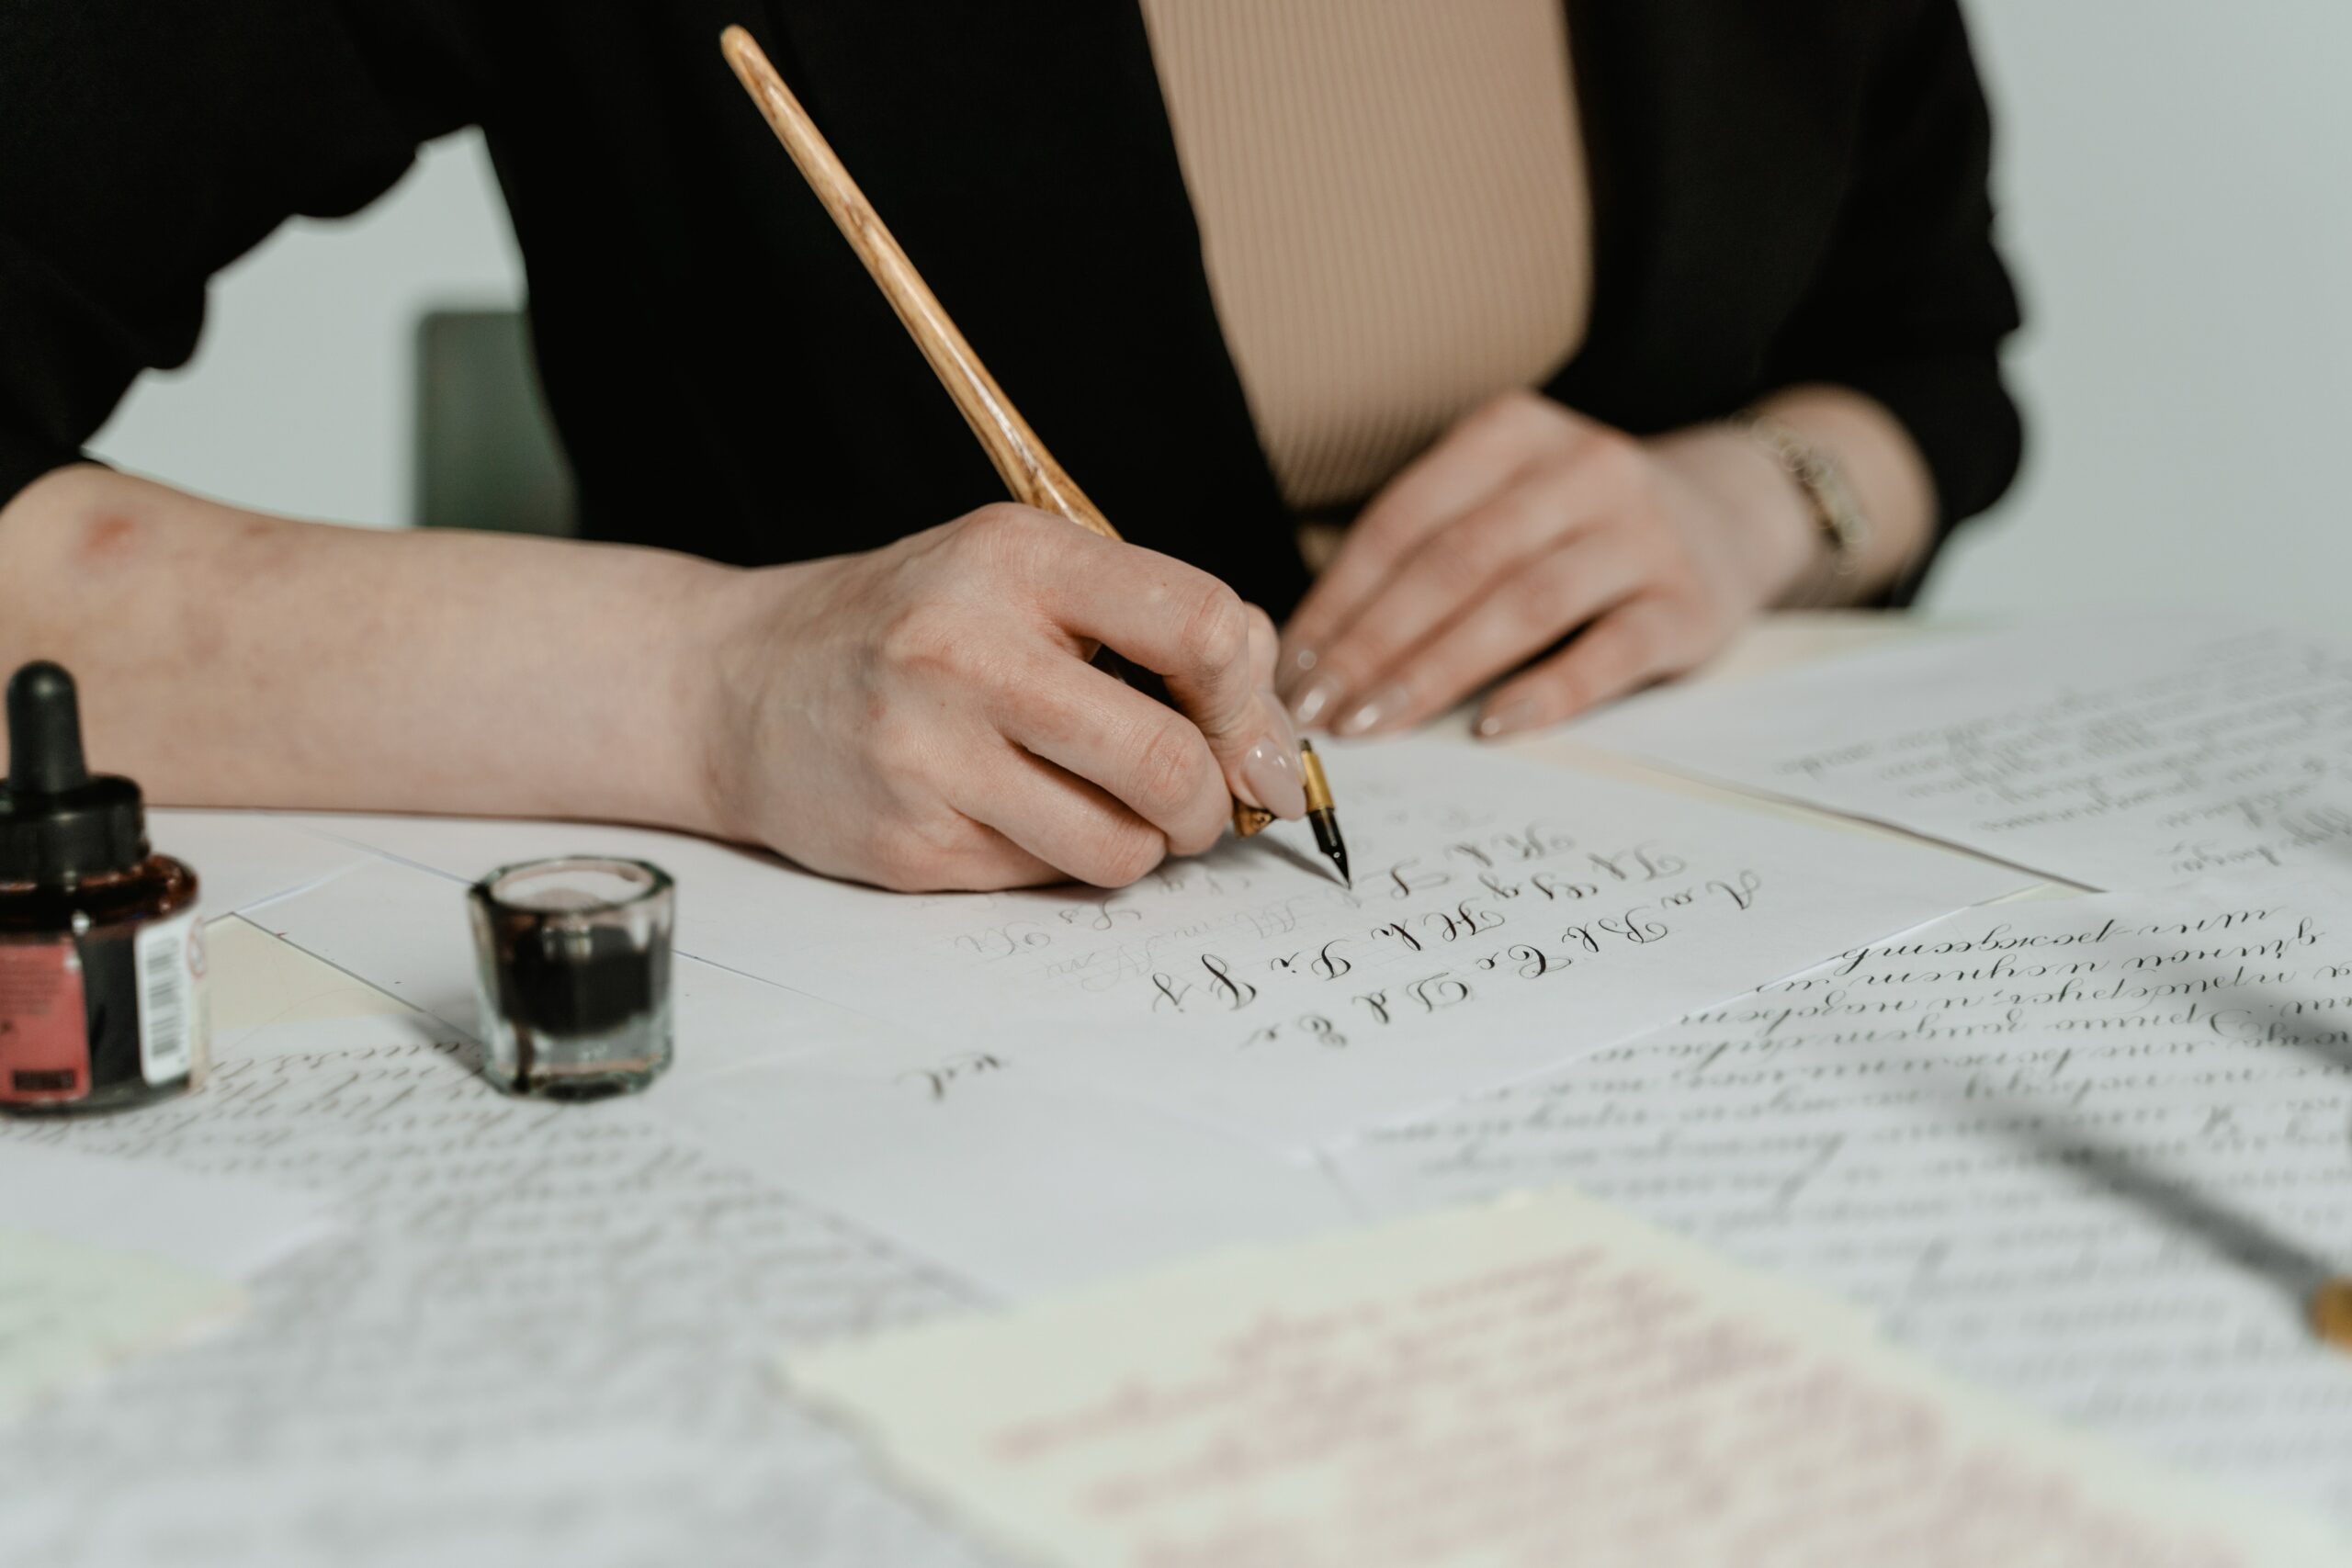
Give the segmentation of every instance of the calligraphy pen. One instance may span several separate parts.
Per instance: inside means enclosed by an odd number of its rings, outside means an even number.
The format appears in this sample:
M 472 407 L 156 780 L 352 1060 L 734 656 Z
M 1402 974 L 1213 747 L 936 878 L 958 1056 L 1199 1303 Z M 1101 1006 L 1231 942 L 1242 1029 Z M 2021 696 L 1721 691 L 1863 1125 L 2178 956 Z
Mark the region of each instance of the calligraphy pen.
M 956 404 L 1016 500 L 1057 514 L 1107 539 L 1118 541 L 1119 534 L 1058 464 L 992 378 L 752 35 L 737 25 L 722 34 L 721 48 L 731 67 Z M 1301 742 L 1302 780 L 1316 844 L 1351 886 L 1347 854 L 1326 778 L 1311 743 Z M 1252 836 L 1272 820 L 1272 814 L 1236 799 L 1232 822 L 1239 836 Z M 1097 661 L 1110 665 L 1116 657 L 1106 650 Z

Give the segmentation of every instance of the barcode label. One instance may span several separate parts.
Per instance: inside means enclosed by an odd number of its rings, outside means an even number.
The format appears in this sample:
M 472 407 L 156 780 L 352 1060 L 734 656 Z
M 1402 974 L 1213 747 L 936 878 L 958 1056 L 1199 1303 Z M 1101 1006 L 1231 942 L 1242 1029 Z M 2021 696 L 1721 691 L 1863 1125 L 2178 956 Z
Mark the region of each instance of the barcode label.
M 189 1076 L 196 1055 L 200 1008 L 193 944 L 197 939 L 196 916 L 191 912 L 144 930 L 136 939 L 134 953 L 140 992 L 140 1036 L 142 1076 L 151 1085 L 175 1081 Z

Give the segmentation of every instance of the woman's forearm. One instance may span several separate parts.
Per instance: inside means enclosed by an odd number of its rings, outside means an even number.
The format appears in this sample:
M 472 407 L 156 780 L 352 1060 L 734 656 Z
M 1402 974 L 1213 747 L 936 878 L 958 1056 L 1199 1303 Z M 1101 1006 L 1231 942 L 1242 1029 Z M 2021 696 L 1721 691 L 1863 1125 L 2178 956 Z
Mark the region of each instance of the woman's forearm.
M 0 666 L 51 657 L 71 667 L 80 682 L 92 765 L 137 777 L 157 803 L 589 817 L 707 828 L 708 607 L 736 573 L 670 552 L 480 535 L 370 531 L 288 521 L 229 507 L 91 465 L 46 475 L 0 512 Z

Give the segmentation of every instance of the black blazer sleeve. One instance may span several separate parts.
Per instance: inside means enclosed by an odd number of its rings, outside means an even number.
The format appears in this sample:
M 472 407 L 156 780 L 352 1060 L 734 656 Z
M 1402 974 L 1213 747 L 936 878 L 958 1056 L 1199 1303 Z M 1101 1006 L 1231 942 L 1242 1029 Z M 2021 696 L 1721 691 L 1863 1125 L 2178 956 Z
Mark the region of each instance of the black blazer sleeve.
M 2014 479 L 2023 450 L 2021 419 L 2002 378 L 1997 349 L 2021 321 L 2015 289 L 1993 243 L 1994 209 L 1988 185 L 1992 137 L 1989 115 L 1957 0 L 1905 0 L 1888 6 L 1862 111 L 1860 147 L 1826 261 L 1774 348 L 1770 379 L 1776 384 L 1826 380 L 1854 388 L 1883 402 L 1910 432 L 1933 475 L 1939 506 L 1939 533 L 1992 504 Z
M 0 6 L 0 505 L 44 471 L 74 460 L 141 370 L 184 364 L 199 335 L 209 278 L 293 215 L 342 216 L 360 209 L 401 176 L 420 142 L 469 119 L 482 63 L 460 0 L 227 0 L 161 5 L 134 0 L 9 0 Z

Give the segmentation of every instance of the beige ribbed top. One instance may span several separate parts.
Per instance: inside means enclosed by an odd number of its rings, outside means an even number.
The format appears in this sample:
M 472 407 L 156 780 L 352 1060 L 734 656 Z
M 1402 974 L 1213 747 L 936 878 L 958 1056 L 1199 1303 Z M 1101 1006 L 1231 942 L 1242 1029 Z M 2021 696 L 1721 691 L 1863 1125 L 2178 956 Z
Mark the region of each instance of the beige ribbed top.
M 1583 344 L 1590 299 L 1590 206 L 1561 0 L 1141 0 L 1169 113 L 1202 234 L 1208 281 L 1258 428 L 1287 501 L 1305 511 L 1363 499 L 1463 414 L 1498 391 L 1544 381 Z

